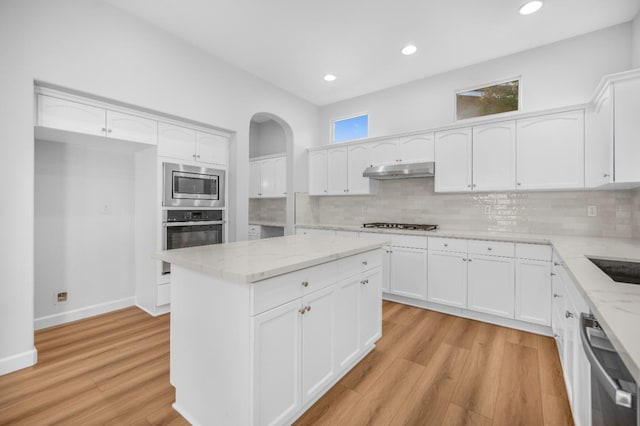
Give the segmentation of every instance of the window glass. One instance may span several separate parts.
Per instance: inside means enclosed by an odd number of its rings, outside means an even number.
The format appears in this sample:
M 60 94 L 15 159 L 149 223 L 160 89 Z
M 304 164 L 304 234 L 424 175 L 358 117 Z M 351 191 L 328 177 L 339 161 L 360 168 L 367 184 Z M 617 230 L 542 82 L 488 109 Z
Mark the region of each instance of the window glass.
M 519 111 L 519 78 L 506 82 L 456 93 L 456 119 L 459 120 L 470 118 L 515 111 Z
M 368 137 L 368 114 L 365 114 L 357 116 L 334 121 L 333 126 L 333 142 L 341 142 L 349 140 L 364 138 Z

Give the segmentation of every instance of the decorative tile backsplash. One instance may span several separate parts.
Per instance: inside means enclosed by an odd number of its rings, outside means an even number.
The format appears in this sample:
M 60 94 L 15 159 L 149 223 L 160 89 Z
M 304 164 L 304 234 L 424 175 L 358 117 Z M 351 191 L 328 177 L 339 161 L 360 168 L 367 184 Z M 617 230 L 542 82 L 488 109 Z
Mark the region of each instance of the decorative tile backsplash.
M 366 222 L 382 221 L 437 224 L 444 229 L 457 230 L 532 233 L 630 238 L 635 231 L 636 237 L 640 237 L 640 190 L 618 190 L 543 192 L 501 192 L 448 194 L 434 193 L 434 179 L 419 178 L 381 181 L 377 195 L 324 197 L 311 197 L 304 193 L 296 193 L 296 224 L 359 225 Z M 587 206 L 596 206 L 597 216 L 587 217 Z
M 286 223 L 286 198 L 271 198 L 255 199 L 251 198 L 249 201 L 249 222 L 277 222 Z

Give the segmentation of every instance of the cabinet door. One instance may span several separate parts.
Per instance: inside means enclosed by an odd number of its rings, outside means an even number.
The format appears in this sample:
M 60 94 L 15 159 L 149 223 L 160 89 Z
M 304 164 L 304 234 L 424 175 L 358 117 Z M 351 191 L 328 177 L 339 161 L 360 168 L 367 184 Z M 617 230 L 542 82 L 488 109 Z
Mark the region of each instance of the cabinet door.
M 501 257 L 478 255 L 468 257 L 468 305 L 469 309 L 507 318 L 514 318 L 514 259 Z
M 466 254 L 450 252 L 433 251 L 429 251 L 428 256 L 429 271 L 428 272 L 428 300 L 432 302 L 465 308 L 467 307 L 467 269 Z
M 370 193 L 370 179 L 363 177 L 363 171 L 370 165 L 368 145 L 360 144 L 362 145 L 352 145 L 348 147 L 347 164 L 347 188 L 350 194 L 366 194 Z
M 190 161 L 196 161 L 195 147 L 196 141 L 196 132 L 195 130 L 173 125 L 168 123 L 158 122 L 158 156 Z
M 274 159 L 274 166 L 275 170 L 274 181 L 274 196 L 279 197 L 285 197 L 287 194 L 286 184 L 287 172 L 287 157 L 283 156 Z
M 370 158 L 371 165 L 393 164 L 399 162 L 400 158 L 398 150 L 398 141 L 394 139 L 395 140 L 383 140 L 369 144 Z
M 525 189 L 579 188 L 584 186 L 584 111 L 580 110 L 537 117 L 527 119 L 517 120 L 517 189 Z
M 516 319 L 528 322 L 544 325 L 551 325 L 551 305 L 552 295 L 551 266 L 550 262 L 532 260 L 516 259 Z
M 398 144 L 401 163 L 412 163 L 434 161 L 434 133 L 427 133 L 427 134 L 412 136 L 399 140 Z
M 615 119 L 614 123 L 615 145 L 615 182 L 640 182 L 640 144 L 639 140 L 640 130 L 640 121 L 638 118 L 638 112 L 640 109 L 640 80 L 634 78 L 633 80 L 619 81 L 614 83 L 614 103 Z
M 335 377 L 334 347 L 335 349 L 336 285 L 315 292 L 303 298 L 303 307 L 305 311 L 302 322 L 302 376 L 303 406 L 316 395 Z M 275 339 L 271 344 L 279 342 Z
M 510 121 L 480 126 L 474 126 L 473 131 L 473 181 L 472 186 L 474 190 L 482 191 L 505 190 L 513 190 L 516 186 L 516 130 L 515 121 Z
M 585 125 L 586 130 L 585 137 L 585 186 L 590 187 L 595 187 L 609 183 L 613 181 L 613 152 L 614 140 L 613 125 L 614 121 L 613 112 L 613 94 L 612 87 L 608 87 L 598 98 L 595 103 L 594 108 L 587 113 Z
M 384 247 L 383 249 L 382 266 L 383 270 L 382 283 L 382 291 L 387 293 L 390 292 L 390 282 L 391 256 L 390 247 Z
M 87 134 L 106 136 L 106 131 L 105 123 L 106 119 L 106 113 L 105 109 L 43 95 L 38 95 L 38 111 L 37 118 L 39 126 L 47 127 Z
M 262 165 L 261 174 L 261 197 L 272 197 L 276 196 L 275 189 L 275 163 L 274 159 L 268 159 L 260 161 Z
M 359 313 L 360 337 L 360 348 L 369 348 L 381 337 L 382 333 L 381 327 L 382 321 L 382 301 L 381 294 L 382 276 L 383 270 L 379 267 L 365 273 L 362 281 L 360 285 Z
M 360 304 L 360 297 L 362 276 L 358 275 L 337 283 L 336 322 L 337 326 L 336 331 L 335 353 L 336 371 L 341 371 L 356 359 L 359 354 L 360 348 L 359 327 L 359 317 L 358 308 Z
M 427 292 L 427 255 L 425 250 L 400 247 L 391 247 L 390 268 L 390 293 L 400 295 L 417 299 L 426 300 Z
M 471 191 L 472 187 L 471 165 L 472 147 L 472 133 L 471 128 L 465 128 L 442 132 L 436 132 L 435 137 L 435 192 L 444 192 Z
M 579 330 L 574 322 L 576 309 L 568 296 L 565 301 L 565 312 L 563 317 L 565 321 L 565 331 L 563 353 L 562 357 L 563 361 L 562 363 L 565 382 L 569 402 L 573 405 L 573 394 L 574 362 L 574 350 L 577 344 L 576 339 L 580 341 Z
M 308 175 L 309 195 L 327 195 L 327 150 L 319 150 L 315 151 L 310 151 L 308 157 Z
M 262 191 L 262 180 L 261 175 L 262 165 L 261 161 L 251 161 L 249 164 L 249 198 L 257 198 L 261 197 Z
M 302 349 L 301 338 L 302 320 L 300 299 L 291 302 L 258 315 L 253 318 L 254 384 L 254 407 L 255 424 L 262 425 L 272 425 L 281 424 L 301 408 L 301 381 Z
M 556 265 L 554 268 L 554 275 L 552 275 L 552 331 L 557 344 L 559 355 L 562 362 L 564 344 L 565 328 L 564 320 L 565 306 L 565 300 L 566 296 L 561 274 L 558 273 Z
M 196 133 L 196 157 L 197 161 L 205 163 L 218 165 L 227 166 L 228 162 L 228 139 L 222 136 L 198 131 Z
M 154 120 L 143 118 L 128 114 L 107 110 L 106 117 L 107 136 L 118 139 L 154 145 L 158 145 L 158 122 Z
M 347 181 L 347 147 L 341 147 L 339 148 L 327 149 L 327 184 L 328 194 L 333 195 L 344 195 L 348 192 Z

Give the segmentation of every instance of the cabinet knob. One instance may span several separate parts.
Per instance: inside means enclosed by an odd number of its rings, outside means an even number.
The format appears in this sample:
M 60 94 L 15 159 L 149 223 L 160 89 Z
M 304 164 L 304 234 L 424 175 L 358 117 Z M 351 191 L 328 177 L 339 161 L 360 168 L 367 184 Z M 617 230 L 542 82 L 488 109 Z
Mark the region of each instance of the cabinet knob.
M 574 314 L 569 311 L 566 311 L 565 316 L 565 318 L 573 318 L 574 316 Z
M 551 272 L 550 275 L 552 276 L 556 276 L 557 274 L 553 272 Z
M 102 132 L 106 132 L 108 130 L 104 127 L 102 128 L 101 129 Z
M 196 155 L 196 158 L 200 158 L 200 155 Z
M 462 258 L 462 261 L 467 261 L 467 259 L 466 258 Z
M 521 186 L 521 182 L 519 182 L 518 181 L 517 186 Z
M 309 286 L 309 282 L 308 281 L 304 281 L 300 284 L 304 287 L 308 287 Z
M 552 263 L 555 265 L 553 266 L 561 266 L 561 263 L 556 262 Z
M 283 195 L 287 195 L 287 192 L 283 192 Z
M 487 249 L 488 251 L 492 251 L 492 247 L 488 247 Z
M 196 158 L 196 154 L 192 154 L 192 157 L 195 158 Z
M 469 188 L 471 188 L 472 187 L 470 183 L 469 185 L 466 186 Z
M 563 296 L 559 295 L 561 294 L 553 293 L 553 297 L 556 298 L 560 298 Z
M 112 129 L 108 129 L 107 131 L 108 133 L 112 133 Z
M 366 261 L 362 261 L 362 265 L 365 266 L 369 265 L 368 264 L 368 261 L 364 260 Z
M 262 193 L 258 193 L 259 196 L 262 196 Z
M 468 262 L 469 262 L 473 261 L 472 260 L 470 257 L 468 260 L 467 258 Z
M 476 184 L 472 184 L 472 186 L 474 189 L 477 185 Z
M 305 314 L 306 310 L 306 308 L 302 307 L 304 308 L 299 309 L 298 312 L 303 315 Z
M 555 339 L 559 339 L 561 337 L 557 334 L 555 334 L 553 335 Z
M 445 242 L 444 247 L 448 247 L 448 243 L 446 243 Z
M 309 305 L 307 305 L 304 309 L 307 311 L 305 312 L 309 312 L 311 310 L 311 306 Z
M 327 190 L 325 188 L 324 192 L 327 193 Z
M 606 173 L 602 176 L 605 178 L 610 177 L 610 174 L 606 174 Z
M 362 286 L 363 285 L 365 284 L 365 280 L 361 280 L 360 282 Z

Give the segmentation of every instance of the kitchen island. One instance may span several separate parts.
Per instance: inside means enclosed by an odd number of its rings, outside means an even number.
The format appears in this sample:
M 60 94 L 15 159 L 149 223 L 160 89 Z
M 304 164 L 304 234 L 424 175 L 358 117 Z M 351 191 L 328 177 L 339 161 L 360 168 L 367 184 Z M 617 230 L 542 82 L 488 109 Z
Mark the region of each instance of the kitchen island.
M 381 335 L 381 313 L 382 247 L 385 240 L 314 236 L 288 236 L 276 238 L 188 248 L 161 252 L 156 257 L 172 264 L 171 362 L 170 379 L 176 390 L 174 408 L 193 424 L 264 425 L 288 424 L 295 420 L 371 350 Z

